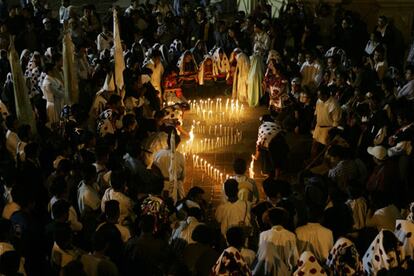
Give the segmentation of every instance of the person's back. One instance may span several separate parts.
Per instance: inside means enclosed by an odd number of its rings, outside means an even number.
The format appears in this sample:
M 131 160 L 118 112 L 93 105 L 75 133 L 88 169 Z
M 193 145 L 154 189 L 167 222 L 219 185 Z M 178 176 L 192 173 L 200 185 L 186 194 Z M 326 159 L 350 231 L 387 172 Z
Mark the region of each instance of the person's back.
M 236 226 L 242 224 L 246 225 L 250 225 L 250 210 L 251 208 L 249 203 L 245 201 L 238 200 L 237 193 L 238 195 L 238 184 L 236 180 L 232 179 L 228 179 L 225 183 L 225 193 L 228 198 L 228 202 L 220 205 L 217 209 L 215 215 L 216 219 L 221 225 L 221 231 L 224 236 L 226 232 L 231 226 Z
M 270 221 L 272 225 L 272 229 L 260 233 L 259 248 L 262 247 L 267 246 L 266 243 L 271 243 L 274 245 L 281 262 L 282 260 L 292 271 L 299 257 L 298 250 L 297 252 L 296 238 L 295 234 L 285 229 L 283 225 L 287 225 L 289 215 L 287 211 L 281 208 L 277 207 L 271 209 L 267 212 Z
M 324 262 L 328 257 L 329 252 L 333 245 L 333 235 L 332 231 L 324 227 L 318 223 L 310 222 L 305 225 L 299 227 L 295 230 L 297 237 L 298 251 L 301 252 L 308 250 L 314 253 L 318 260 Z

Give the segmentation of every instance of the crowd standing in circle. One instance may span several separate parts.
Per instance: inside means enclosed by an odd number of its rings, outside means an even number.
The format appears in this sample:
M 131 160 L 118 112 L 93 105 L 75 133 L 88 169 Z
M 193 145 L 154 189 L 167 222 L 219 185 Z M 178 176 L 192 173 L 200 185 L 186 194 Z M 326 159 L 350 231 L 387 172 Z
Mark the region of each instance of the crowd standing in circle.
M 328 4 L 309 5 L 301 0 L 284 2 L 279 17 L 272 18 L 268 1 L 260 1 L 252 13 L 224 14 L 225 1 L 158 1 L 141 4 L 136 0 L 125 10 L 115 6 L 105 13 L 98 14 L 94 5 L 72 6 L 69 0 L 63 0 L 58 11 L 51 10 L 46 0 L 21 1 L 21 5 L 12 6 L 0 0 L 0 113 L 2 137 L 0 145 L 0 213 L 0 275 L 393 275 L 413 275 L 414 191 L 413 187 L 414 95 L 414 42 L 408 49 L 391 19 L 380 15 L 375 29 L 369 30 L 359 14 Z M 260 118 L 255 158 L 260 161 L 262 174 L 268 176 L 261 184 L 248 177 L 246 159 L 234 159 L 234 174 L 223 183 L 223 203 L 213 210 L 204 197 L 205 191 L 196 185 L 184 193 L 185 160 L 177 148 L 189 136 L 183 127 L 183 114 L 189 107 L 187 100 L 220 91 L 252 107 L 266 106 L 269 112 Z M 312 147 L 296 181 L 286 181 L 290 154 L 286 134 L 301 137 L 312 137 Z M 74 63 L 78 100 L 68 105 L 64 88 L 68 85 L 63 68 L 68 33 L 75 49 Z M 123 87 L 119 86 L 117 50 L 123 50 Z M 32 110 L 35 123 L 23 121 L 21 114 Z M 114 16 L 120 33 L 120 46 L 114 34 Z M 25 87 L 26 94 L 16 94 L 17 85 Z M 22 68 L 24 79 L 19 78 L 15 68 Z M 259 188 L 263 188 L 266 198 L 260 201 Z M 20 110 L 25 99 L 29 109 Z M 17 50 L 20 60 L 13 60 Z

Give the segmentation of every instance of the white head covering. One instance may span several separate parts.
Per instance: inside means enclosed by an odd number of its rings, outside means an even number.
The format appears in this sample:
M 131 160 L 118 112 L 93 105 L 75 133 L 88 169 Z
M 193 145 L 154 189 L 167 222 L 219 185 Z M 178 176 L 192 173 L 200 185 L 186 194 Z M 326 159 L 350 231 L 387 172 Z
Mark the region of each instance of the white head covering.
M 269 63 L 270 60 L 273 59 L 277 60 L 281 58 L 280 57 L 279 51 L 278 53 L 276 50 L 270 50 L 267 58 L 266 63 Z
M 241 254 L 239 250 L 234 247 L 229 247 L 225 249 L 218 259 L 216 263 L 212 269 L 211 276 L 227 275 L 237 275 L 250 276 L 253 274 Z
M 326 272 L 318 262 L 315 256 L 309 251 L 304 251 L 300 257 L 298 262 L 298 266 L 297 270 L 293 273 L 293 276 L 303 276 L 312 275 L 327 276 Z
M 209 59 L 211 60 L 212 64 L 212 72 L 213 76 L 216 76 L 218 73 L 217 67 L 211 56 L 207 55 L 206 55 L 200 65 L 198 76 L 199 83 L 200 85 L 204 85 L 204 63 Z
M 266 148 L 268 148 L 270 141 L 278 134 L 282 131 L 282 127 L 278 124 L 274 122 L 265 122 L 260 125 L 258 133 L 258 139 L 256 143 L 258 145 L 260 145 Z
M 326 264 L 335 275 L 349 276 L 354 275 L 364 275 L 363 270 L 362 263 L 358 252 L 353 242 L 346 238 L 342 237 L 336 241 L 334 246 L 331 250 L 328 257 Z
M 198 70 L 198 67 L 194 59 L 194 57 L 191 51 L 187 50 L 182 54 L 177 63 L 177 67 L 178 67 L 180 71 L 179 70 L 180 75 L 184 73 L 184 57 L 189 54 L 190 54 L 192 58 L 192 62 L 194 63 L 194 69 L 197 70 Z
M 217 68 L 219 74 L 220 73 L 228 73 L 230 70 L 230 64 L 226 54 L 225 53 L 221 48 L 217 48 L 214 52 L 213 56 L 214 62 Z M 221 60 L 220 57 L 220 52 L 221 50 L 223 54 Z
M 412 260 L 414 259 L 413 252 L 414 254 L 414 224 L 412 221 L 406 220 L 397 220 L 396 223 L 396 227 L 394 232 L 396 236 L 402 244 L 402 251 L 403 251 L 405 256 L 406 256 Z
M 384 233 L 386 232 L 390 233 L 395 237 L 391 231 L 382 229 L 370 245 L 368 249 L 363 257 L 363 267 L 366 273 L 370 275 L 375 275 L 382 269 L 388 270 L 392 268 L 398 267 L 404 259 L 404 252 L 402 252 L 400 246 L 397 244 L 396 248 L 391 250 L 387 253 L 384 247 Z

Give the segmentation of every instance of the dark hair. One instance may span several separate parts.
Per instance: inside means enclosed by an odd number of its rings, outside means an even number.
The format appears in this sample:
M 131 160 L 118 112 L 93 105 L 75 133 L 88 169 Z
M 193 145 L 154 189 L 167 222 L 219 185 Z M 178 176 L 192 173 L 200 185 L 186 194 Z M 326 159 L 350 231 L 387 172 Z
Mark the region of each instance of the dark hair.
M 112 94 L 109 98 L 108 103 L 108 105 L 114 105 L 122 101 L 122 100 L 121 96 L 120 96 L 116 94 Z
M 240 227 L 236 226 L 228 229 L 226 233 L 226 238 L 229 245 L 238 248 L 240 248 L 244 246 L 245 238 L 243 229 Z
M 112 188 L 117 191 L 122 190 L 126 183 L 126 181 L 125 172 L 122 170 L 115 170 L 111 172 L 110 183 Z
M 198 224 L 193 231 L 192 236 L 191 238 L 195 241 L 204 244 L 210 244 L 213 238 L 213 236 L 211 228 L 204 224 Z
M 236 158 L 233 163 L 233 168 L 236 174 L 237 174 L 241 175 L 245 173 L 247 168 L 247 164 L 245 160 L 241 158 Z
M 203 189 L 197 186 L 195 186 L 191 188 L 190 189 L 187 194 L 187 198 L 191 199 L 197 196 L 198 195 L 202 195 L 206 192 Z
M 9 129 L 13 129 L 13 126 L 17 119 L 16 117 L 12 115 L 8 115 L 6 118 L 5 123 L 7 128 Z
M 84 180 L 90 180 L 95 178 L 96 179 L 97 174 L 95 165 L 89 164 L 84 164 L 81 169 L 81 173 Z
M 20 273 L 18 273 L 20 262 L 20 256 L 17 251 L 13 250 L 11 251 L 7 251 L 3 253 L 0 257 L 0 273 L 6 275 L 20 275 Z
M 58 227 L 57 227 L 54 233 L 54 240 L 59 247 L 63 250 L 65 250 L 71 241 L 72 237 L 72 231 L 69 225 L 67 224 L 65 224 Z
M 72 165 L 70 160 L 65 158 L 61 160 L 60 160 L 57 166 L 56 171 L 66 174 L 69 173 L 72 168 Z
M 273 178 L 269 177 L 270 178 L 265 179 L 262 184 L 264 191 L 267 197 L 272 198 L 276 198 L 280 192 L 277 185 L 276 186 L 276 182 Z
M 238 182 L 234 179 L 227 179 L 224 184 L 224 188 L 226 196 L 229 198 L 233 198 L 237 197 L 238 191 Z
M 202 210 L 200 208 L 194 207 L 192 207 L 188 209 L 187 214 L 189 216 L 195 217 L 196 219 L 200 221 L 202 218 Z
M 131 114 L 128 114 L 124 115 L 122 119 L 123 127 L 127 127 L 131 125 L 135 122 L 136 122 L 136 120 L 135 115 L 130 113 Z
M 70 204 L 65 200 L 57 200 L 52 206 L 52 212 L 54 219 L 57 219 L 64 218 L 62 217 L 69 214 Z
M 139 225 L 140 228 L 143 233 L 152 233 L 154 230 L 155 224 L 155 220 L 154 216 L 150 215 L 145 215 L 141 217 Z
M 279 225 L 284 226 L 282 227 L 287 227 L 288 222 L 289 218 L 289 214 L 285 209 L 278 207 L 277 207 L 269 210 L 268 209 L 268 214 L 270 222 L 271 222 L 272 226 Z
M 54 179 L 53 180 L 51 186 L 49 187 L 49 191 L 51 195 L 59 197 L 63 195 L 67 190 L 67 184 L 64 176 L 59 176 Z
M 119 202 L 116 200 L 110 200 L 105 202 L 104 214 L 108 220 L 114 220 L 119 218 L 120 213 L 120 209 Z

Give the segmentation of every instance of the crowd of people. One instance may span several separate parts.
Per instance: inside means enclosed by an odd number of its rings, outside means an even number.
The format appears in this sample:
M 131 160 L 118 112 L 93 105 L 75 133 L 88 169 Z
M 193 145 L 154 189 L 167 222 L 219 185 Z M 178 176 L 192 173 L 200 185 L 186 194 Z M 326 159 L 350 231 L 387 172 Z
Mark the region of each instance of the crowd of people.
M 69 0 L 62 0 L 59 10 L 51 10 L 46 0 L 21 1 L 21 5 L 10 7 L 5 0 L 0 3 L 0 118 L 1 122 L 0 165 L 0 275 L 273 275 L 412 275 L 414 256 L 414 191 L 412 184 L 414 125 L 414 44 L 408 47 L 390 18 L 380 16 L 374 30 L 369 30 L 358 14 L 337 6 L 321 3 L 313 6 L 301 0 L 284 1 L 278 17 L 272 18 L 271 5 L 261 0 L 250 15 L 243 12 L 225 13 L 225 1 L 147 1 L 143 4 L 135 0 L 124 10 L 116 6 L 99 15 L 94 5 L 72 6 Z M 262 174 L 267 178 L 260 184 L 248 177 L 246 160 L 237 157 L 233 163 L 234 174 L 223 183 L 223 203 L 213 207 L 202 188 L 195 186 L 185 191 L 186 166 L 184 155 L 177 150 L 180 142 L 189 138 L 182 116 L 190 107 L 186 99 L 216 96 L 219 92 L 251 107 L 265 106 L 268 112 L 261 117 L 254 158 L 260 161 Z M 295 182 L 291 176 L 288 135 L 312 139 L 312 146 Z M 68 73 L 67 56 L 72 46 L 75 72 Z M 16 51 L 21 56 L 18 63 L 11 62 Z M 116 57 L 119 49 L 123 52 L 122 62 Z M 76 96 L 68 103 L 68 91 Z M 24 99 L 29 104 L 22 113 Z M 76 82 L 68 84 L 68 75 Z

